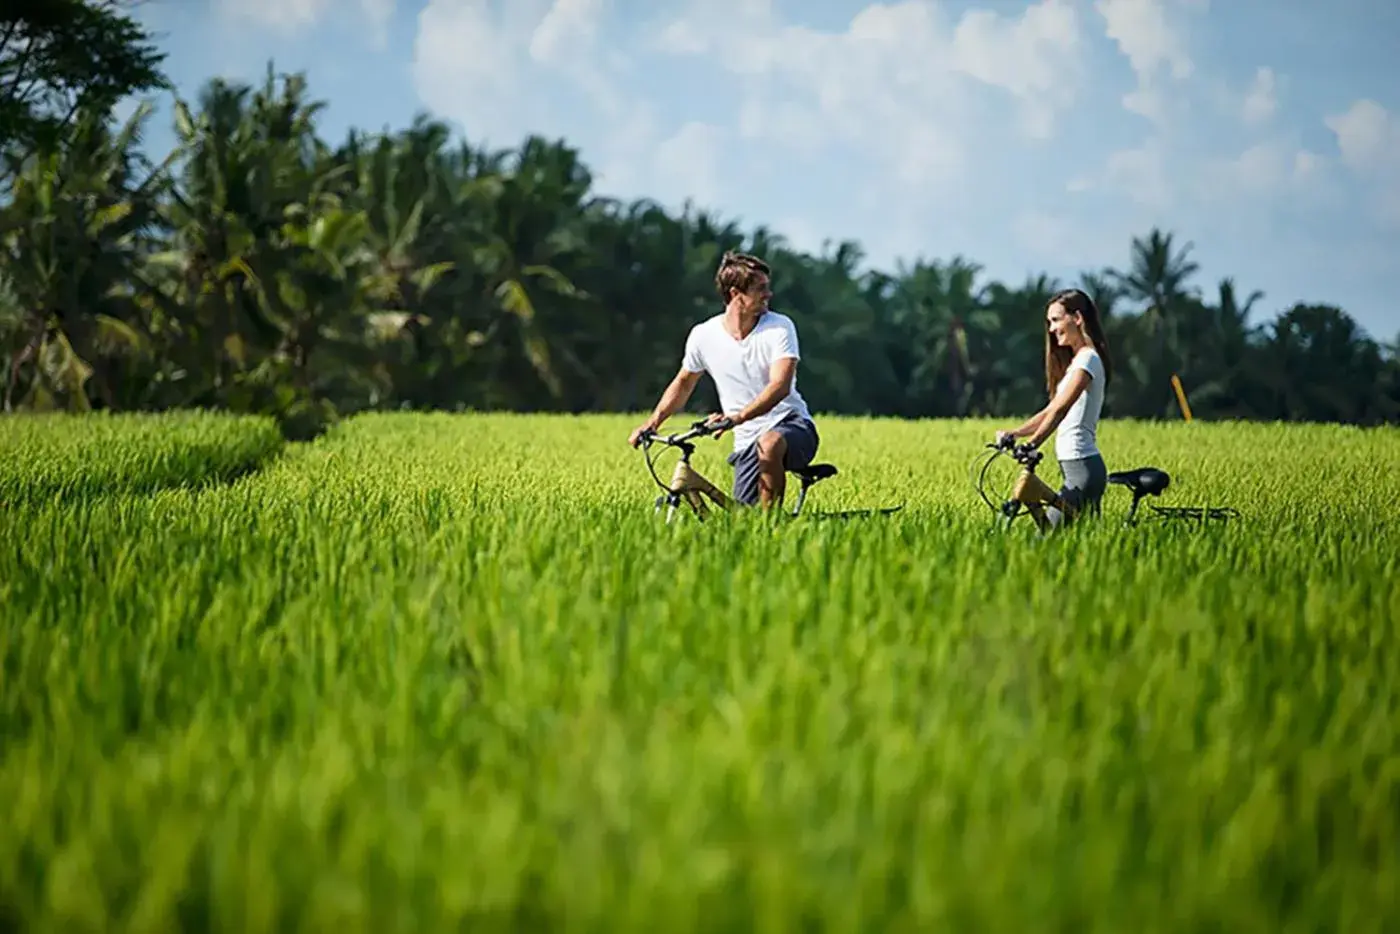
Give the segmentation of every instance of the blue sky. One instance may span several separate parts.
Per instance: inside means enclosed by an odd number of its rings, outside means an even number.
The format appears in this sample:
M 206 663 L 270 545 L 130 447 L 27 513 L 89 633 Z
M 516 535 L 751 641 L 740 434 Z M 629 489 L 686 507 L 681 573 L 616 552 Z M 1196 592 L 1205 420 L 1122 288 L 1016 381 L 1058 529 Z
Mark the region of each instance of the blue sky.
M 858 239 L 872 265 L 889 269 L 918 257 L 966 257 L 983 264 L 985 276 L 1015 282 L 1041 270 L 1072 281 L 1080 271 L 1127 264 L 1131 237 L 1159 226 L 1192 245 L 1203 292 L 1229 274 L 1242 292 L 1265 291 L 1255 317 L 1269 317 L 1298 300 L 1339 303 L 1380 341 L 1400 338 L 1400 7 L 1388 0 L 924 0 L 868 4 L 855 0 L 223 0 L 147 0 L 139 14 L 160 36 L 178 92 L 191 98 L 210 76 L 259 81 L 270 59 L 279 71 L 306 71 L 313 95 L 327 102 L 321 133 L 335 141 L 353 126 L 374 130 L 406 126 L 419 111 L 447 121 L 472 142 L 506 149 L 534 131 L 579 146 L 601 192 L 628 198 L 648 196 L 676 209 L 688 198 L 748 226 L 765 224 L 805 250 L 820 251 L 824 240 Z M 168 109 L 159 109 L 147 135 L 153 148 L 169 146 Z

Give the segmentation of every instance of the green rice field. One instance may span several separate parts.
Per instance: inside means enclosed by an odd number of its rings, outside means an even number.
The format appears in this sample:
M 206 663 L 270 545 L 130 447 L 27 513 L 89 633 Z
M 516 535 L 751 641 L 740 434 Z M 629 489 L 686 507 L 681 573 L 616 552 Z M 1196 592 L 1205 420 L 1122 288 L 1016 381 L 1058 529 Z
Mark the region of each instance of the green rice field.
M 1400 530 L 1400 430 L 1311 425 L 1104 422 L 1099 439 L 1111 470 L 1154 464 L 1173 475 L 1161 505 L 1233 506 L 1241 515 L 1228 523 L 1122 522 L 1130 494 L 1110 486 L 1102 519 L 1041 538 L 1025 519 L 1000 532 L 969 482 L 969 465 L 1000 423 L 821 418 L 822 459 L 842 469 L 810 494 L 813 512 L 905 503 L 902 513 L 871 519 L 768 521 L 751 511 L 668 525 L 652 509 L 658 489 L 626 435 L 640 417 L 382 414 L 353 417 L 311 444 L 284 444 L 271 421 L 205 413 L 4 417 L 0 433 L 0 932 L 284 931 L 857 932 L 1368 932 L 1400 929 Z M 729 437 L 700 442 L 695 464 L 727 490 Z M 990 475 L 1001 497 L 1014 476 L 1007 465 Z

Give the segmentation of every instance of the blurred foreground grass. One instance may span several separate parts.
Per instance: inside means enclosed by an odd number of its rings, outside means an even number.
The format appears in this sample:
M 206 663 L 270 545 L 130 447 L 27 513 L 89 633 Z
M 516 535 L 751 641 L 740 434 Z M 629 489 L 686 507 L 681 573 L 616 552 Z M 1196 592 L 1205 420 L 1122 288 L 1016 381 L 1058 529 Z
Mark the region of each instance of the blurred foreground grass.
M 823 419 L 821 455 L 843 471 L 811 494 L 809 510 L 908 502 L 902 514 L 871 521 L 765 523 L 746 513 L 665 527 L 650 510 L 657 491 L 638 453 L 624 445 L 631 418 L 378 414 L 354 419 L 315 443 L 280 451 L 260 423 L 229 421 L 1 421 L 0 568 L 0 928 L 33 931 L 271 930 L 904 931 L 1381 931 L 1400 925 L 1400 746 L 1395 738 L 1400 535 L 1394 525 L 1400 433 L 1321 426 L 1104 424 L 1100 436 L 1111 470 L 1153 464 L 1173 473 L 1165 504 L 1235 506 L 1243 518 L 1226 526 L 1120 525 L 1129 496 L 1111 487 L 1102 522 L 1038 540 L 1027 525 L 997 536 L 966 475 L 994 424 Z M 703 442 L 695 463 L 727 489 L 726 443 Z M 237 464 L 262 468 L 222 484 L 182 487 Z

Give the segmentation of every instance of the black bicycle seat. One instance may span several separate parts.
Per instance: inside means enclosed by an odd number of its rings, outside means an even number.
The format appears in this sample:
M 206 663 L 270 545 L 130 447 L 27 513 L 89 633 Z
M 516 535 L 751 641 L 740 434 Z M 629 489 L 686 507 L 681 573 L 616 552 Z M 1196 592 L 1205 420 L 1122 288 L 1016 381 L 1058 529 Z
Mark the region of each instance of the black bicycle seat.
M 813 483 L 834 476 L 838 473 L 837 467 L 832 464 L 819 463 L 810 465 L 790 471 L 806 482 Z
M 1159 495 L 1170 485 L 1170 477 L 1166 472 L 1154 467 L 1143 467 L 1139 469 L 1110 473 L 1107 478 L 1108 483 L 1123 485 L 1133 491 L 1136 496 L 1151 495 Z

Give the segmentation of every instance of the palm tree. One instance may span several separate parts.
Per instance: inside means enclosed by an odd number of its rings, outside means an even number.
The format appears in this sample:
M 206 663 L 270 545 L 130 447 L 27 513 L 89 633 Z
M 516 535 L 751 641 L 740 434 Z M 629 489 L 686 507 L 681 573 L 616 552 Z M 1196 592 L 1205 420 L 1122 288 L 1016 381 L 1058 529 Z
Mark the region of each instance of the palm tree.
M 1178 317 L 1185 302 L 1198 295 L 1188 283 L 1200 267 L 1189 256 L 1193 245 L 1189 242 L 1179 250 L 1173 251 L 1173 235 L 1154 228 L 1146 238 L 1132 238 L 1131 263 L 1128 273 L 1112 273 L 1112 278 L 1125 297 L 1141 304 L 1142 334 L 1150 341 L 1151 349 L 1143 370 L 1148 379 L 1143 400 L 1147 411 L 1158 415 L 1169 413 L 1176 403 L 1169 381 L 1174 359 L 1179 357 L 1182 328 Z
M 151 108 L 142 105 L 114 132 L 104 112 L 84 111 L 77 115 L 66 145 L 37 150 L 12 166 L 11 198 L 0 213 L 0 242 L 6 273 L 8 330 L 24 343 L 11 357 L 2 401 L 5 411 L 12 411 L 23 368 L 30 366 L 31 379 L 22 403 L 43 408 L 61 404 L 76 410 L 89 409 L 88 385 L 96 373 L 96 390 L 108 407 L 117 406 L 115 386 L 106 371 L 108 357 L 144 352 L 148 342 L 136 325 L 128 283 L 146 245 L 154 217 L 154 202 L 163 183 L 163 166 L 150 167 L 136 154 L 140 129 Z

